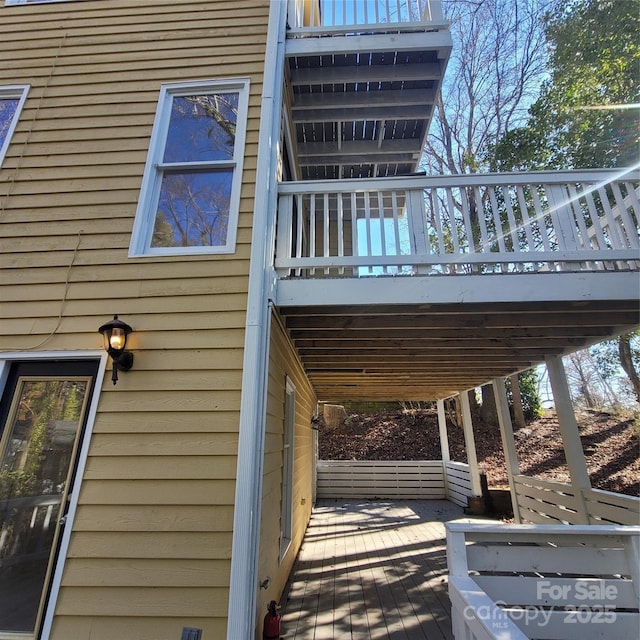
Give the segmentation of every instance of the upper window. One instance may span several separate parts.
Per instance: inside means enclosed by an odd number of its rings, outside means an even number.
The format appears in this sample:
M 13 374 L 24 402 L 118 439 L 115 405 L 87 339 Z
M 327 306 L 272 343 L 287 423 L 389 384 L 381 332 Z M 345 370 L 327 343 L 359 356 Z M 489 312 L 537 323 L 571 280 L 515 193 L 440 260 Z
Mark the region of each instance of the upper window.
M 32 4 L 41 3 L 65 2 L 70 0 L 5 0 L 5 6 L 16 5 Z
M 0 166 L 4 157 L 10 141 L 11 136 L 16 125 L 21 110 L 27 95 L 28 86 L 0 86 Z
M 200 82 L 166 85 L 162 87 L 133 230 L 130 251 L 130 256 L 206 253 L 232 253 L 235 249 L 248 97 L 248 79 L 230 82 Z

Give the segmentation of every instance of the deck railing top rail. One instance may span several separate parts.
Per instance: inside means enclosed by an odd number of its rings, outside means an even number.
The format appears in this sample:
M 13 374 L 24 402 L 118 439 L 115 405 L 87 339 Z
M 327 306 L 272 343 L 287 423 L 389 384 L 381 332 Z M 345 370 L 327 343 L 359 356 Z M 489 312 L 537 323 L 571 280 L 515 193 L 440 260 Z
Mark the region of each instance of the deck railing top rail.
M 334 33 L 344 30 L 350 32 L 363 30 L 386 30 L 390 27 L 396 28 L 445 26 L 442 15 L 441 0 L 289 0 L 288 15 L 289 37 L 299 37 L 307 35 L 318 35 L 325 31 Z
M 276 267 L 281 277 L 439 275 L 571 271 L 640 271 L 640 173 L 637 168 L 624 171 L 604 170 L 465 175 L 283 183 L 280 187 Z

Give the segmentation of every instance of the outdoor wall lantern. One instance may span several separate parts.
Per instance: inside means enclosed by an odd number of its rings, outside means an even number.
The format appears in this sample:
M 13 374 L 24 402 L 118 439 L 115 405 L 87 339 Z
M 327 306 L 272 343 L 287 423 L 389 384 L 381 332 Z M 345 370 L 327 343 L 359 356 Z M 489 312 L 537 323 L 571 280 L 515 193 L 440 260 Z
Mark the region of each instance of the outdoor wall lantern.
M 134 357 L 131 352 L 125 350 L 128 336 L 133 330 L 131 326 L 118 319 L 118 315 L 114 315 L 113 320 L 102 325 L 98 330 L 103 336 L 105 349 L 113 361 L 112 379 L 114 386 L 117 382 L 118 378 L 118 370 L 127 371 L 131 369 Z

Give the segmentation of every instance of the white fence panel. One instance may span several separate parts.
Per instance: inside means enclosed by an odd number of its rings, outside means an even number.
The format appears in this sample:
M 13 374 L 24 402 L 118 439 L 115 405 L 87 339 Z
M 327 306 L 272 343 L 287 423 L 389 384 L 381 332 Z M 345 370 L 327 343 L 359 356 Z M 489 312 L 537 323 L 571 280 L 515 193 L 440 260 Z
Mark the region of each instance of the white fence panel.
M 337 461 L 317 460 L 317 498 L 322 499 L 349 498 L 392 499 L 444 499 L 445 493 L 442 461 Z
M 580 491 L 570 485 L 539 478 L 519 475 L 514 477 L 516 493 L 521 519 L 525 522 L 544 524 L 585 524 L 580 514 L 585 507 L 590 524 L 599 525 L 636 525 L 640 523 L 640 498 L 594 489 Z
M 469 466 L 465 463 L 448 461 L 444 463 L 446 492 L 448 499 L 455 504 L 462 507 L 468 507 L 468 498 L 473 495 L 470 471 Z
M 536 477 L 520 476 L 514 476 L 516 493 L 521 520 L 527 522 L 542 524 L 583 524 L 579 514 L 581 497 L 579 491 L 566 484 L 546 480 Z
M 590 524 L 603 525 L 609 524 L 636 525 L 640 524 L 640 498 L 594 489 L 583 492 L 584 498 L 589 516 Z

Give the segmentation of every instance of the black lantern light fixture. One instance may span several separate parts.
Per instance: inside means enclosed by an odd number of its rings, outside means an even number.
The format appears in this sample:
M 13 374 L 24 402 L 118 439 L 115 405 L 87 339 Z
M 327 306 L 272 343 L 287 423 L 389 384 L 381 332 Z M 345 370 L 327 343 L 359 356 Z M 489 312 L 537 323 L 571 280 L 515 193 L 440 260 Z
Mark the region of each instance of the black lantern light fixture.
M 117 370 L 126 371 L 131 369 L 134 357 L 131 352 L 125 350 L 128 336 L 133 330 L 131 326 L 118 319 L 118 315 L 114 315 L 113 320 L 102 325 L 98 330 L 103 336 L 105 349 L 113 361 L 112 379 L 114 386 L 117 382 L 118 378 Z

